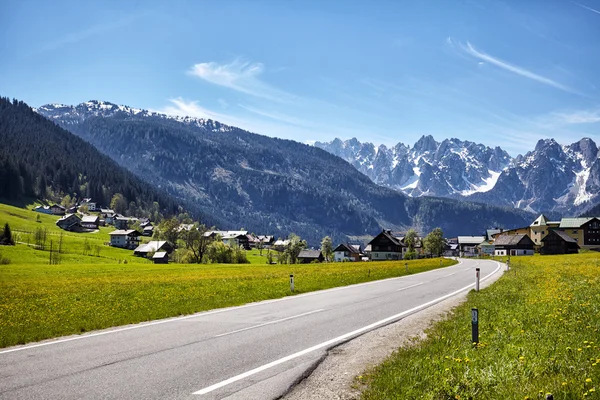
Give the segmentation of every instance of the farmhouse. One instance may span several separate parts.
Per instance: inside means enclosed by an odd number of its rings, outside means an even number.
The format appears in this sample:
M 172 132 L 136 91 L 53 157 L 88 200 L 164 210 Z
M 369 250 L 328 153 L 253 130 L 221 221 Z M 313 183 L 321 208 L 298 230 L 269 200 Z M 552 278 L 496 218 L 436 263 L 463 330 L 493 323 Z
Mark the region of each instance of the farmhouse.
M 478 245 L 485 241 L 485 238 L 482 236 L 458 236 L 458 248 L 460 257 L 467 257 L 476 256 L 478 253 Z
M 91 211 L 95 211 L 97 210 L 96 205 L 97 207 L 96 202 L 92 202 L 92 199 L 90 198 L 85 198 L 79 203 L 79 207 L 86 206 L 87 206 L 88 210 Z
M 131 223 L 132 224 L 133 224 L 138 221 L 138 219 L 133 217 L 128 217 L 118 216 L 113 219 L 113 225 L 114 225 L 116 229 L 128 229 Z
M 135 230 L 116 230 L 109 233 L 111 239 L 110 244 L 111 246 L 129 249 L 134 249 L 139 246 L 140 240 L 140 233 Z
M 495 246 L 493 242 L 488 240 L 486 240 L 478 245 L 478 250 L 480 254 L 490 256 L 494 255 L 495 250 Z
M 319 250 L 301 250 L 297 258 L 299 263 L 324 262 L 324 257 L 321 251 Z
M 90 229 L 98 229 L 99 223 L 99 217 L 96 215 L 86 215 L 81 218 L 81 225 L 83 228 Z
M 333 250 L 334 254 L 334 261 L 338 262 L 347 261 L 361 261 L 361 250 L 360 245 L 354 245 L 347 243 L 342 243 Z
M 160 251 L 162 252 L 157 252 L 152 256 L 152 260 L 154 263 L 155 264 L 167 264 L 169 260 L 168 255 L 169 254 L 165 251 Z
M 560 222 L 556 221 L 549 221 L 542 213 L 530 226 L 530 231 L 529 235 L 532 240 L 536 246 L 540 246 L 543 244 L 543 240 L 548 234 L 550 230 L 559 226 Z
M 534 255 L 534 242 L 530 239 L 528 235 L 524 234 L 512 235 L 504 234 L 497 237 L 494 243 L 495 247 L 495 255 L 500 256 L 513 255 L 511 256 L 524 255 Z
M 580 247 L 576 240 L 566 234 L 565 232 L 556 230 L 551 230 L 542 240 L 543 246 L 540 250 L 540 254 L 569 254 L 578 253 Z
M 288 240 L 283 240 L 279 239 L 273 243 L 272 247 L 274 250 L 281 251 L 285 250 L 285 248 L 289 245 L 290 241 Z
M 164 251 L 170 254 L 174 250 L 173 246 L 166 241 L 150 241 L 149 243 L 138 246 L 134 251 L 134 255 L 145 257 L 149 257 L 149 254 L 153 254 L 160 251 Z
M 143 236 L 147 236 L 151 237 L 153 235 L 154 231 L 154 226 L 152 225 L 147 225 L 143 227 L 143 231 L 142 234 Z
M 569 236 L 575 240 L 580 246 L 588 248 L 600 248 L 600 219 L 596 217 L 590 218 L 562 218 L 559 225 L 558 230 L 564 231 Z
M 368 243 L 371 247 L 371 260 L 375 261 L 380 260 L 397 260 L 402 259 L 403 250 L 406 246 L 401 241 L 402 237 L 393 235 L 391 230 L 384 230 Z
M 66 211 L 65 207 L 62 206 L 57 204 L 54 204 L 50 206 L 50 208 L 51 214 L 56 215 L 65 215 Z
M 69 231 L 75 230 L 80 227 L 81 221 L 80 217 L 76 214 L 66 214 L 60 218 L 56 221 L 56 225 L 60 228 Z

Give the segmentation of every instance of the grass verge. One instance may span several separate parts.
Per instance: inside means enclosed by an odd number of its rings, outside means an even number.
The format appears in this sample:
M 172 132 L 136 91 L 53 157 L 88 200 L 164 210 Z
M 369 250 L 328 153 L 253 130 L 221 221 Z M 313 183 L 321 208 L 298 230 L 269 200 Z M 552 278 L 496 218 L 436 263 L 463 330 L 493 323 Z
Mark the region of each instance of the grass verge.
M 64 335 L 150 320 L 187 314 L 201 311 L 290 295 L 289 274 L 295 274 L 295 294 L 363 282 L 405 275 L 404 262 L 388 262 L 275 265 L 246 265 L 122 264 L 0 265 L 0 347 L 4 347 Z M 440 258 L 408 261 L 410 274 L 440 268 Z M 455 264 L 450 260 L 443 260 L 443 267 Z
M 598 398 L 600 393 L 600 271 L 597 252 L 577 255 L 553 256 L 513 257 L 513 268 L 494 284 L 478 293 L 471 291 L 465 303 L 454 310 L 450 318 L 434 325 L 427 333 L 427 339 L 420 341 L 415 340 L 411 346 L 400 349 L 384 363 L 358 379 L 363 388 L 363 399 L 541 399 L 551 392 L 555 400 L 566 399 Z M 471 321 L 470 311 L 474 306 L 479 309 L 480 344 L 474 346 L 471 342 Z

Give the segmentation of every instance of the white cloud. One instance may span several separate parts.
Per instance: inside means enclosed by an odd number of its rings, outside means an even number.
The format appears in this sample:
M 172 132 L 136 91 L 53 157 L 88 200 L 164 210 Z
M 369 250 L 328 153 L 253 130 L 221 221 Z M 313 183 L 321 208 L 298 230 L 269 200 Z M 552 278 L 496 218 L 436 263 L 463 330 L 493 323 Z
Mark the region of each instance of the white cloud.
M 555 112 L 544 118 L 549 124 L 554 125 L 572 125 L 587 124 L 596 123 L 600 122 L 600 108 L 595 110 L 579 110 L 564 112 Z
M 532 72 L 526 69 L 509 63 L 485 53 L 479 51 L 472 46 L 468 41 L 465 45 L 459 43 L 458 46 L 461 51 L 473 57 L 508 71 L 549 86 L 571 93 L 580 94 L 569 87 L 551 79 Z M 447 43 L 453 46 L 455 45 L 451 38 L 447 38 Z
M 576 2 L 572 2 L 575 4 L 579 6 L 595 13 L 600 14 L 600 11 L 597 10 L 593 8 L 589 7 L 586 6 Z
M 260 63 L 255 63 L 243 62 L 238 59 L 228 64 L 219 64 L 215 62 L 201 63 L 196 64 L 189 70 L 189 74 L 195 76 L 213 84 L 229 88 L 249 95 L 266 99 L 278 102 L 289 102 L 293 100 L 294 96 L 276 88 L 262 81 L 258 78 L 264 71 L 264 65 Z

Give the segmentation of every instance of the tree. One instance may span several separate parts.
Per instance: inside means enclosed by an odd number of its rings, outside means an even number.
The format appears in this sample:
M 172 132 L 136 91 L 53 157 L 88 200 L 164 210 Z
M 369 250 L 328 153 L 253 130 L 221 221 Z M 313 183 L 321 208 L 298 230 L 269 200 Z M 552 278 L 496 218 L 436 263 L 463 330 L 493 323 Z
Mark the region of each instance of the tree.
M 444 244 L 443 232 L 441 228 L 436 228 L 428 234 L 424 240 L 425 251 L 430 254 L 435 255 L 439 257 L 443 253 L 445 242 Z
M 264 243 L 262 239 L 261 238 L 256 238 L 259 240 L 256 243 L 256 247 L 259 251 L 259 255 L 262 256 L 264 247 Z
M 404 239 L 404 243 L 408 248 L 408 252 L 414 252 L 415 245 L 417 234 L 417 232 L 413 229 L 409 229 L 406 234 Z
M 195 224 L 193 228 L 189 230 L 184 230 L 181 235 L 186 248 L 191 252 L 190 261 L 196 263 L 201 263 L 208 248 L 213 239 L 204 235 L 204 233 L 208 231 L 206 227 L 207 226 Z
M 71 207 L 72 201 L 72 199 L 70 195 L 68 194 L 64 196 L 61 202 L 61 205 L 67 209 Z
M 115 193 L 112 198 L 110 204 L 110 208 L 116 212 L 121 214 L 125 214 L 127 210 L 128 202 L 127 204 L 127 199 L 120 193 Z
M 180 234 L 179 227 L 180 225 L 178 219 L 175 217 L 171 217 L 173 218 L 163 220 L 158 226 L 159 236 L 160 239 L 165 240 L 172 243 L 175 247 Z
M 321 244 L 321 251 L 325 258 L 326 262 L 329 262 L 332 258 L 333 252 L 332 239 L 328 236 L 326 236 L 322 239 Z
M 291 233 L 288 237 L 289 243 L 284 252 L 286 261 L 290 264 L 295 264 L 298 256 L 301 250 L 305 249 L 307 246 L 307 242 L 301 239 L 297 234 Z
M 86 204 L 85 204 L 78 207 L 78 211 L 83 214 L 87 214 L 89 211 L 89 206 Z
M 0 236 L 0 244 L 3 245 L 13 245 L 15 244 L 10 227 L 8 223 L 5 223 L 4 229 L 1 235 Z

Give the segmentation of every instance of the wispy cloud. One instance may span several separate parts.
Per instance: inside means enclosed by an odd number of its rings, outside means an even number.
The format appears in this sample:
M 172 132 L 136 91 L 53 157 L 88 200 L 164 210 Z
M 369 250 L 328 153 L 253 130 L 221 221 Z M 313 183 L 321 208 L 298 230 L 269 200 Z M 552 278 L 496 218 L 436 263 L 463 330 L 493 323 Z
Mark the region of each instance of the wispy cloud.
M 553 113 L 546 119 L 550 120 L 554 124 L 568 125 L 589 124 L 596 123 L 600 122 L 600 108 L 595 110 L 579 110 L 567 112 Z
M 466 54 L 473 57 L 513 73 L 529 79 L 570 93 L 581 94 L 567 86 L 556 81 L 530 71 L 526 69 L 499 59 L 476 49 L 470 42 L 466 42 L 466 45 L 461 43 L 456 43 L 456 47 Z M 447 38 L 446 41 L 450 46 L 455 46 L 455 42 L 451 38 Z
M 260 63 L 253 63 L 242 61 L 238 59 L 228 64 L 219 64 L 215 62 L 200 63 L 196 64 L 189 70 L 189 74 L 193 75 L 210 83 L 238 91 L 253 96 L 277 102 L 292 102 L 295 96 L 274 87 L 260 80 L 259 77 L 264 71 L 264 65 Z
M 69 33 L 42 43 L 40 47 L 34 50 L 29 54 L 39 54 L 55 50 L 64 46 L 82 41 L 96 35 L 108 32 L 128 25 L 138 19 L 147 15 L 149 13 L 146 12 L 137 14 L 114 20 L 93 25 L 85 29 Z
M 600 14 L 600 11 L 590 7 L 584 5 L 576 2 L 572 2 L 572 3 L 577 5 L 583 8 L 598 14 Z

